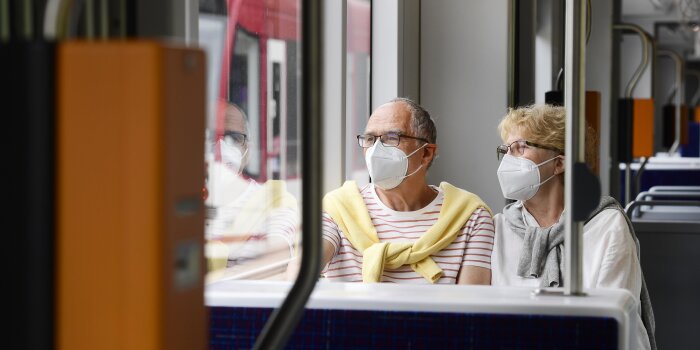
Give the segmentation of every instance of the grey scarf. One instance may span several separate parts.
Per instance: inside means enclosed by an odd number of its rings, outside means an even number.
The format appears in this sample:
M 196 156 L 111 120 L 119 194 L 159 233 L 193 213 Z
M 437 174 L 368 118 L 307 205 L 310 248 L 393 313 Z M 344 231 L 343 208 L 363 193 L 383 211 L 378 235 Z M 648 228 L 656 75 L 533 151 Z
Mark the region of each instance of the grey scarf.
M 563 277 L 561 273 L 564 269 L 563 263 L 564 223 L 563 218 L 556 224 L 548 228 L 544 228 L 528 226 L 524 221 L 522 213 L 522 206 L 511 203 L 503 209 L 504 218 L 512 230 L 524 240 L 520 255 L 517 271 L 517 276 L 528 278 L 537 278 L 542 277 L 540 287 L 558 287 L 563 286 Z
M 522 277 L 537 278 L 542 277 L 541 286 L 546 287 L 562 287 L 564 282 L 562 274 L 564 270 L 564 218 L 550 228 L 529 227 L 524 221 L 522 214 L 522 206 L 517 206 L 513 202 L 503 209 L 504 218 L 511 229 L 523 239 L 523 245 L 520 256 L 517 271 L 518 276 Z M 656 349 L 655 336 L 655 321 L 652 307 L 646 283 L 642 271 L 642 286 L 640 296 L 642 319 L 650 341 L 651 349 Z M 640 246 L 631 222 L 620 205 L 613 197 L 603 196 L 599 205 L 589 217 L 586 223 L 604 209 L 614 209 L 620 211 L 625 218 L 630 232 L 635 243 L 638 258 L 639 258 Z

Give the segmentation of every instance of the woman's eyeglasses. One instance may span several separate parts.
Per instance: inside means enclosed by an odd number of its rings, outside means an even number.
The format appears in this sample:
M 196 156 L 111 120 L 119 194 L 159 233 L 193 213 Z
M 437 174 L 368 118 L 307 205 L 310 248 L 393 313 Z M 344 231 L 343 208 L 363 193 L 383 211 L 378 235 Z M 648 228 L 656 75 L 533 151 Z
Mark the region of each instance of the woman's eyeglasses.
M 503 144 L 497 147 L 497 159 L 500 161 L 503 157 L 505 155 L 510 153 L 515 156 L 522 156 L 525 150 L 529 147 L 534 147 L 554 151 L 560 154 L 563 154 L 563 152 L 557 148 L 549 146 L 542 145 L 528 141 L 524 140 L 517 140 L 509 144 Z

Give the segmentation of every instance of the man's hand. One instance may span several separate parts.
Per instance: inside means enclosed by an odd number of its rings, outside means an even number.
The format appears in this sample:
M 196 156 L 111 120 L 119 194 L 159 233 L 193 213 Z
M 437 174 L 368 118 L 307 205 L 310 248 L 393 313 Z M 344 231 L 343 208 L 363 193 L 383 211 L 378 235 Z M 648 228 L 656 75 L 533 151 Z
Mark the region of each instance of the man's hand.
M 286 280 L 294 281 L 296 278 L 300 269 L 301 261 L 301 253 L 300 253 L 290 261 L 287 269 L 286 276 Z M 321 271 L 330 261 L 335 253 L 335 247 L 329 241 L 324 239 L 322 248 L 323 254 L 320 267 Z

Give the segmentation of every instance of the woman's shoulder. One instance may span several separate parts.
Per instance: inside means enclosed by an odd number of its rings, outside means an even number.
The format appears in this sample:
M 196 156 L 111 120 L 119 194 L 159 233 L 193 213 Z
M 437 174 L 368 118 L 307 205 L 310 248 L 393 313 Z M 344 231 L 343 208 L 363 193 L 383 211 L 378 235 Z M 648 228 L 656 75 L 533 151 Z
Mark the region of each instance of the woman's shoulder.
M 598 225 L 611 225 L 620 226 L 622 225 L 627 226 L 626 218 L 624 213 L 617 209 L 613 208 L 607 208 L 602 210 L 594 216 L 587 222 L 586 226 L 591 225 L 597 226 Z
M 493 216 L 494 235 L 496 241 L 502 241 L 507 238 L 508 239 L 514 239 L 509 237 L 512 236 L 519 239 L 519 236 L 509 228 L 504 215 L 501 211 Z
M 504 223 L 504 216 L 502 212 L 496 212 L 493 216 L 492 218 L 495 225 L 498 221 L 498 223 Z
M 593 235 L 601 237 L 605 237 L 609 240 L 626 240 L 631 237 L 628 224 L 624 213 L 617 209 L 609 208 L 601 211 L 588 221 L 584 227 L 584 233 L 589 236 Z

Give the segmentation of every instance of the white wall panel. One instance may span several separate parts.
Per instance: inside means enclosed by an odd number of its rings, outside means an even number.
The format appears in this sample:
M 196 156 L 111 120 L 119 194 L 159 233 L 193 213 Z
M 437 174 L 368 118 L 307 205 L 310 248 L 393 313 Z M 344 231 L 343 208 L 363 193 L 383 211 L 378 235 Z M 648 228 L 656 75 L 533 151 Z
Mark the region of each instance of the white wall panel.
M 421 9 L 421 102 L 436 120 L 438 133 L 439 157 L 434 163 L 429 173 L 429 181 L 435 185 L 444 180 L 479 195 L 495 211 L 500 212 L 505 202 L 502 196 L 496 174 L 498 166 L 495 149 L 501 142 L 496 126 L 507 110 L 507 34 L 508 0 L 476 1 L 422 0 Z

